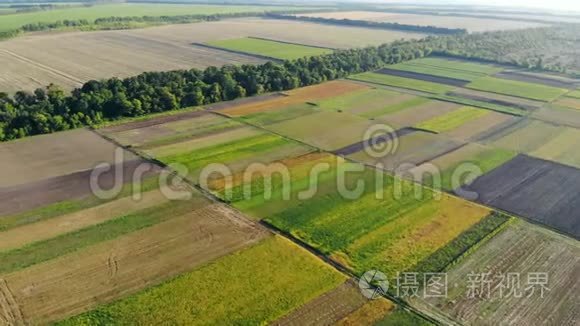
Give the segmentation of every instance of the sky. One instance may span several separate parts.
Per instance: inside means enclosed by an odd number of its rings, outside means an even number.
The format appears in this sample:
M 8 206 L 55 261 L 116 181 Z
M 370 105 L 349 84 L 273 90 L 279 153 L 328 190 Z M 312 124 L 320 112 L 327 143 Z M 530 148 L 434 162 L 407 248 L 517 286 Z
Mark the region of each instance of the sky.
M 514 0 L 488 0 L 484 1 L 465 1 L 467 2 L 471 2 L 479 4 L 492 5 L 507 5 L 511 7 L 524 7 L 540 8 L 556 10 L 563 11 L 569 11 L 571 10 L 580 12 L 580 1 L 578 0 Z

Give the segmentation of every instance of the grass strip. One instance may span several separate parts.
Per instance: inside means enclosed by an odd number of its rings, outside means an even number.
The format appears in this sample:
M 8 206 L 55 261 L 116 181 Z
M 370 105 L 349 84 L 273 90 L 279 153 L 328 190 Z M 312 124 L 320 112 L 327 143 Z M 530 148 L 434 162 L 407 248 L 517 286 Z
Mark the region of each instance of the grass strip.
M 70 233 L 64 234 L 54 238 L 33 243 L 24 247 L 0 253 L 0 273 L 8 273 L 50 260 L 98 243 L 113 239 L 132 232 L 157 224 L 175 217 L 180 216 L 200 206 L 200 201 L 195 199 L 185 201 L 176 201 L 170 202 L 117 218 L 112 220 Z

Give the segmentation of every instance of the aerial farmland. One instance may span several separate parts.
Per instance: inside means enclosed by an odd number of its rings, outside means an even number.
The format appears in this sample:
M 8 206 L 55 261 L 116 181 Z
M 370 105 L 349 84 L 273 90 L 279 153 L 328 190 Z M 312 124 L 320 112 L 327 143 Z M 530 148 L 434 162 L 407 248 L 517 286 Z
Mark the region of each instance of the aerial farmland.
M 574 13 L 542 13 L 483 7 L 482 12 L 466 6 L 341 3 L 253 3 L 201 4 L 160 0 L 115 3 L 75 2 L 36 3 L 23 0 L 0 5 L 0 325 L 499 325 L 576 325 L 580 323 L 580 198 L 580 153 L 580 81 L 573 53 L 580 45 Z M 558 24 L 556 14 L 569 23 Z

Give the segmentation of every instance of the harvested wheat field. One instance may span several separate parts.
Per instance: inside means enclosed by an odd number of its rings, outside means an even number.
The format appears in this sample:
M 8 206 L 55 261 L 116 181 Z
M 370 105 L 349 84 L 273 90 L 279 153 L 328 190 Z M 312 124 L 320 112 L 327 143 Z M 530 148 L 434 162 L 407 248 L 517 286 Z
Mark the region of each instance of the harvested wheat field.
M 403 38 L 422 38 L 422 34 L 348 27 L 327 26 L 315 24 L 278 20 L 263 20 L 253 18 L 155 27 L 138 30 L 129 30 L 63 33 L 26 36 L 2 42 L 0 46 L 0 63 L 11 68 L 0 77 L 0 91 L 13 92 L 20 90 L 31 90 L 53 83 L 69 89 L 89 80 L 113 77 L 127 77 L 146 71 L 160 71 L 180 69 L 203 68 L 210 66 L 222 66 L 226 64 L 258 64 L 266 61 L 252 56 L 211 49 L 191 44 L 219 40 L 252 36 L 276 40 L 337 48 L 346 48 L 376 45 Z
M 477 32 L 518 29 L 546 26 L 546 24 L 486 18 L 457 17 L 449 16 L 424 15 L 400 13 L 371 12 L 369 11 L 351 11 L 349 12 L 335 12 L 325 13 L 299 14 L 299 16 L 319 17 L 324 18 L 340 19 L 363 20 L 378 22 L 386 22 L 413 25 L 432 26 L 448 28 L 461 28 L 466 29 L 470 32 Z
M 501 324 L 536 325 L 540 324 L 555 325 L 576 325 L 580 320 L 580 313 L 578 309 L 578 294 L 580 290 L 580 247 L 578 242 L 558 234 L 528 223 L 514 220 L 514 222 L 447 271 L 449 288 L 447 298 L 430 298 L 425 301 L 413 300 L 423 308 L 429 310 L 436 308 L 465 324 L 484 324 L 494 325 Z M 474 289 L 482 294 L 469 295 L 469 275 L 481 275 L 481 273 L 490 273 L 486 278 L 490 284 Z M 541 286 L 531 284 L 534 273 L 545 273 L 547 277 L 546 288 L 542 291 Z
M 181 273 L 186 272 L 211 260 L 254 243 L 266 236 L 266 232 L 237 213 L 222 205 L 209 203 L 184 215 L 145 229 L 22 270 L 0 276 L 4 283 L 4 294 L 9 293 L 13 297 L 4 300 L 15 303 L 9 306 L 3 305 L 5 315 L 18 318 L 8 322 L 38 324 L 62 319 L 162 282 Z
M 0 144 L 0 155 L 2 159 L 0 163 L 0 177 L 3 187 L 14 186 L 49 178 L 91 169 L 103 162 L 115 163 L 116 153 L 122 154 L 124 161 L 131 161 L 137 159 L 137 157 L 116 147 L 89 130 L 83 129 L 75 130 L 62 132 L 46 135 L 36 136 Z
M 339 321 L 336 325 L 341 326 L 377 325 L 381 325 L 378 322 L 382 320 L 392 312 L 396 307 L 393 303 L 387 300 L 382 298 L 378 298 L 370 301 L 360 308 Z

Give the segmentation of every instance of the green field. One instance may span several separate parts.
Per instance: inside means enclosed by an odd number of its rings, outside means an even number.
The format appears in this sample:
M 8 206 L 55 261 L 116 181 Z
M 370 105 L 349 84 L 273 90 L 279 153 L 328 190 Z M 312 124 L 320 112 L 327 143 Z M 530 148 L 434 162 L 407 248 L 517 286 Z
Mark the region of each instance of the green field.
M 567 90 L 559 88 L 542 85 L 510 80 L 502 79 L 491 77 L 484 77 L 466 85 L 467 88 L 501 94 L 548 102 L 553 100 L 567 92 Z
M 85 228 L 74 232 L 68 233 L 46 240 L 33 243 L 17 249 L 0 252 L 0 273 L 7 273 L 47 261 L 95 244 L 116 238 L 185 214 L 205 202 L 200 196 L 196 196 L 191 200 L 185 201 L 179 200 L 170 202 L 113 219 L 106 222 Z
M 278 136 L 267 134 L 259 134 L 259 135 L 247 137 L 239 139 L 235 139 L 225 143 L 214 145 L 208 144 L 206 146 L 193 150 L 188 150 L 184 148 L 183 152 L 158 158 L 167 164 L 176 163 L 187 169 L 188 176 L 197 182 L 199 175 L 204 168 L 210 164 L 222 164 L 226 165 L 234 172 L 240 169 L 243 169 L 251 163 L 264 162 L 283 158 L 297 152 L 302 152 L 303 146 Z
M 485 147 L 474 144 L 470 144 L 453 152 L 438 158 L 430 163 L 436 166 L 440 172 L 440 185 L 442 189 L 451 191 L 462 185 L 472 182 L 476 178 L 500 166 L 515 157 L 516 153 L 511 151 L 502 149 Z M 467 164 L 477 167 L 481 173 L 466 175 L 462 175 L 463 167 L 468 167 Z M 431 187 L 440 187 L 434 184 L 431 176 L 426 175 L 422 182 Z M 453 180 L 455 177 L 457 180 Z M 453 183 L 459 183 L 456 185 Z
M 422 129 L 429 130 L 438 133 L 440 133 L 452 130 L 466 123 L 477 119 L 489 113 L 490 111 L 475 108 L 466 106 L 453 111 L 418 124 L 416 127 Z
M 345 277 L 309 253 L 287 240 L 274 236 L 248 249 L 232 254 L 191 272 L 147 290 L 60 323 L 60 325 L 138 324 L 143 325 L 179 324 L 214 325 L 261 325 L 273 321 L 314 298 L 336 287 L 347 279 Z
M 580 99 L 580 90 L 574 90 L 576 91 L 572 91 L 566 94 L 565 95 L 565 96 L 575 98 Z
M 453 87 L 445 85 L 439 84 L 418 80 L 377 73 L 370 72 L 360 74 L 351 76 L 348 78 L 355 80 L 383 85 L 398 87 L 421 91 L 429 93 L 444 93 L 452 90 Z
M 422 58 L 411 61 L 409 63 L 414 65 L 428 67 L 450 71 L 454 71 L 470 73 L 474 75 L 489 75 L 497 73 L 503 70 L 501 68 L 495 67 L 491 65 L 481 64 L 464 61 L 454 60 L 449 60 L 431 57 Z
M 445 68 L 441 68 L 441 67 L 423 64 L 418 60 L 416 60 L 389 66 L 389 68 L 399 70 L 412 72 L 436 76 L 468 81 L 472 81 L 479 78 L 486 76 L 486 74 L 456 69 Z
M 213 46 L 230 50 L 269 57 L 284 60 L 289 60 L 298 59 L 303 57 L 314 56 L 330 53 L 333 50 L 307 46 L 303 45 L 284 43 L 280 42 L 246 37 L 248 38 L 232 39 L 208 42 L 207 44 Z
M 264 126 L 289 120 L 315 113 L 321 111 L 315 106 L 310 104 L 304 103 L 293 105 L 274 110 L 270 110 L 249 114 L 239 118 L 253 125 L 260 126 Z
M 271 10 L 284 10 L 301 9 L 297 7 L 259 6 L 239 6 L 217 5 L 194 5 L 172 4 L 136 4 L 120 3 L 116 4 L 97 5 L 90 7 L 80 7 L 25 13 L 20 13 L 2 16 L 0 20 L 0 31 L 17 29 L 24 25 L 29 24 L 43 22 L 54 22 L 68 19 L 75 20 L 85 19 L 92 21 L 98 18 L 112 17 L 157 16 L 200 15 L 204 15 L 247 12 L 261 12 Z

